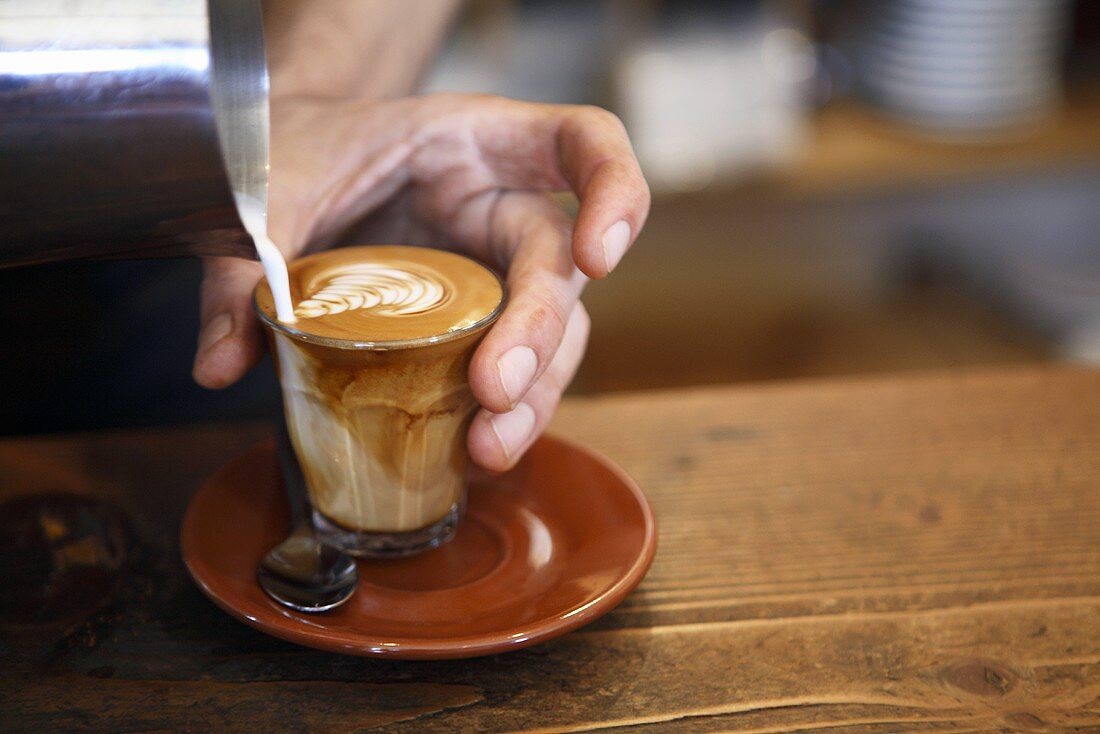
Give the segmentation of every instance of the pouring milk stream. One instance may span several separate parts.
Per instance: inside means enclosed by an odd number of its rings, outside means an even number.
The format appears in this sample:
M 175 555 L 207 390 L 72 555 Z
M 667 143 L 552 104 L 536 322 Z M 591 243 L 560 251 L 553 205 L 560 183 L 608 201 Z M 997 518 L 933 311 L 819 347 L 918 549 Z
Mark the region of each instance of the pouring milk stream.
M 276 307 L 277 318 L 284 323 L 294 323 L 296 319 L 290 293 L 287 265 L 281 253 L 267 234 L 267 217 L 265 207 L 259 200 L 246 194 L 234 191 L 234 195 L 242 224 L 253 240 L 266 277 L 271 288 Z

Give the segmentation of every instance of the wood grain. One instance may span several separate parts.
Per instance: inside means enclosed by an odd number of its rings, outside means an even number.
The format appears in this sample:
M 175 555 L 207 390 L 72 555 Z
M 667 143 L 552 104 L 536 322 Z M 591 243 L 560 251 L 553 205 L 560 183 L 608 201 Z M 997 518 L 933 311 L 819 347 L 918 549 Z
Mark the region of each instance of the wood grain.
M 7 730 L 245 730 L 540 731 L 834 731 L 843 732 L 1100 731 L 1100 372 L 1070 368 L 1030 369 L 636 394 L 566 401 L 554 428 L 612 456 L 648 491 L 662 534 L 656 562 L 640 588 L 614 613 L 573 635 L 517 653 L 469 661 L 406 663 L 363 660 L 316 652 L 271 639 L 234 621 L 209 604 L 183 574 L 175 534 L 188 494 L 213 468 L 267 431 L 253 424 L 0 442 L 0 487 L 3 495 L 62 490 L 103 499 L 124 508 L 139 540 L 133 565 L 98 613 L 73 625 L 6 628 L 0 637 L 0 728 Z

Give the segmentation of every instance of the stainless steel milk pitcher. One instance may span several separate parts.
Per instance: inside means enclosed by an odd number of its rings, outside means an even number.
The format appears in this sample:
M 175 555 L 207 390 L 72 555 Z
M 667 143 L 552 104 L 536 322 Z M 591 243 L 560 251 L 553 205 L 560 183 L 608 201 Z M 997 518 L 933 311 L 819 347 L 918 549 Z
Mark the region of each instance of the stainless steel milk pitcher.
M 268 154 L 268 89 L 259 0 L 0 0 L 0 267 L 68 259 L 222 254 L 254 257 L 254 249 L 235 208 L 233 190 L 266 202 Z

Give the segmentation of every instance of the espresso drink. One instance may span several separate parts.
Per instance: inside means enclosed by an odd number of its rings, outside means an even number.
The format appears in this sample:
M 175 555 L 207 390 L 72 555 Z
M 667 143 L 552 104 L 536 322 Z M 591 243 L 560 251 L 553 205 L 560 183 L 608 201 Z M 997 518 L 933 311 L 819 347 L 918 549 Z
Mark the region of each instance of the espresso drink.
M 434 249 L 400 246 L 365 246 L 327 251 L 300 259 L 289 266 L 290 293 L 295 306 L 293 323 L 280 322 L 266 280 L 255 289 L 255 305 L 268 330 L 284 396 L 286 417 L 314 505 L 316 526 L 333 543 L 362 555 L 397 555 L 437 545 L 453 534 L 465 488 L 467 461 L 465 433 L 476 407 L 466 374 L 473 351 L 503 307 L 504 290 L 497 275 L 471 259 Z

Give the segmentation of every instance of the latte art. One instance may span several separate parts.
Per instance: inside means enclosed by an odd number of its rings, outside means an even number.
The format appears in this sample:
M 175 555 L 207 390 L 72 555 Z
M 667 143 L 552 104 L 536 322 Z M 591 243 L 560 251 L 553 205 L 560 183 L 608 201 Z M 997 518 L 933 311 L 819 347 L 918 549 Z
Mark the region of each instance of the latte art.
M 337 267 L 322 278 L 320 288 L 298 304 L 294 312 L 298 319 L 309 319 L 363 309 L 371 309 L 380 314 L 393 315 L 407 315 L 424 313 L 442 304 L 447 299 L 448 289 L 434 274 L 420 272 L 414 265 L 391 261 L 385 264 L 371 263 L 350 263 Z
M 466 257 L 435 248 L 391 245 L 350 246 L 319 252 L 296 260 L 288 266 L 289 292 L 295 307 L 290 310 L 297 331 L 317 338 L 373 343 L 450 339 L 486 319 L 502 307 L 505 295 L 501 280 L 488 268 Z M 277 318 L 274 296 L 266 280 L 255 291 L 255 304 L 264 318 L 287 324 L 289 320 Z

